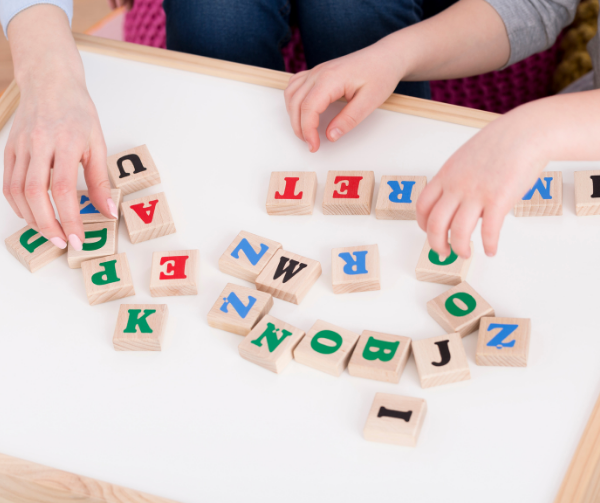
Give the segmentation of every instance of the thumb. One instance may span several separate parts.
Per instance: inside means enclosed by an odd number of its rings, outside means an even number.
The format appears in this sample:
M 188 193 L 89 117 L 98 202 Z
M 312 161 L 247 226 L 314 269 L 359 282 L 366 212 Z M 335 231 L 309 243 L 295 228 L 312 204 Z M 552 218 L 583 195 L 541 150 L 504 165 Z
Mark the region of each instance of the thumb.
M 87 156 L 85 156 L 82 162 L 84 170 L 84 175 L 88 189 L 91 202 L 103 215 L 109 218 L 118 218 L 118 209 L 115 202 L 111 197 L 111 186 L 108 178 L 107 169 L 107 162 L 106 147 L 103 138 L 91 142 L 89 151 Z
M 372 95 L 362 87 L 352 98 L 348 103 L 330 123 L 327 128 L 326 133 L 327 138 L 333 142 L 337 140 L 342 136 L 350 131 L 366 118 L 370 113 L 378 107 L 380 103 L 373 99 Z

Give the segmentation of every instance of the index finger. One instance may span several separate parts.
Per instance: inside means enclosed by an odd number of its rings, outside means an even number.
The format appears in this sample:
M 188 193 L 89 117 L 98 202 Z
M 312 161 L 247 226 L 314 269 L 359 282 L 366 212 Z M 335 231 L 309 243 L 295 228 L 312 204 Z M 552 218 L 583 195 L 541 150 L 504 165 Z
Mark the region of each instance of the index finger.
M 320 139 L 317 129 L 319 125 L 320 114 L 324 112 L 332 102 L 336 101 L 344 95 L 343 89 L 335 90 L 328 86 L 316 84 L 306 96 L 301 105 L 301 129 L 304 137 L 311 148 L 311 152 L 316 152 L 320 145 Z

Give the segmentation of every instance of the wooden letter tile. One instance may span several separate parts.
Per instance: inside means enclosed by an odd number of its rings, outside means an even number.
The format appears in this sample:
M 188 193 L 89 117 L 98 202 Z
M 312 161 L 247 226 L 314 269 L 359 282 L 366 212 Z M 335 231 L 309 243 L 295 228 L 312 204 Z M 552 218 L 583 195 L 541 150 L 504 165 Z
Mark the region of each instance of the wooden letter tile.
M 241 231 L 219 259 L 219 269 L 225 273 L 245 280 L 254 283 L 259 274 L 273 257 L 276 251 L 281 248 L 281 244 L 277 242 L 243 231 Z
M 323 202 L 323 213 L 327 215 L 369 215 L 371 211 L 371 206 L 374 188 L 374 172 L 370 171 L 329 171 L 327 177 Z
M 516 217 L 545 216 L 563 215 L 563 191 L 562 172 L 543 172 L 534 185 L 521 200 L 515 204 L 514 211 Z
M 376 205 L 375 214 L 377 219 L 398 220 L 416 220 L 416 206 L 418 198 L 427 183 L 427 177 L 423 176 L 383 176 L 380 185 Z
M 122 214 L 132 243 L 137 243 L 172 234 L 176 232 L 174 223 L 165 194 L 164 192 L 123 202 L 121 206 Z
M 365 439 L 369 441 L 386 443 L 411 447 L 416 445 L 424 420 L 427 408 L 425 400 L 423 399 L 380 393 L 376 393 L 363 433 Z
M 142 145 L 125 151 L 107 158 L 108 174 L 113 187 L 122 190 L 122 196 L 126 195 L 160 183 L 160 175 L 154 162 L 146 145 Z
M 114 349 L 118 351 L 161 351 L 164 342 L 168 313 L 168 306 L 164 304 L 130 305 L 122 304 L 119 310 L 116 327 L 113 338 Z
M 123 253 L 114 255 L 90 260 L 81 263 L 81 267 L 84 279 L 87 296 L 90 305 L 95 305 L 131 296 L 135 295 L 134 287 L 126 254 Z
M 438 253 L 431 249 L 426 239 L 426 241 L 418 261 L 416 268 L 416 280 L 451 285 L 457 285 L 465 280 L 470 266 L 473 254 L 473 244 L 471 241 L 471 257 L 468 259 L 464 259 L 458 256 L 454 251 L 442 262 Z
M 35 272 L 67 252 L 67 248 L 61 249 L 55 246 L 49 241 L 29 226 L 27 226 L 5 239 L 5 244 L 9 252 L 23 265 L 31 272 Z
M 486 317 L 481 320 L 476 352 L 476 364 L 484 366 L 499 366 L 526 367 L 528 359 L 531 324 L 530 319 Z
M 407 337 L 393 335 L 369 331 L 363 331 L 353 352 L 348 365 L 349 374 L 353 376 L 393 383 L 398 383 L 407 361 L 410 353 L 411 339 Z
M 427 304 L 427 312 L 448 332 L 458 332 L 463 337 L 478 329 L 481 318 L 488 316 L 494 316 L 494 310 L 467 282 L 463 282 L 431 300 Z
M 271 215 L 309 215 L 313 213 L 314 206 L 317 188 L 317 177 L 315 172 L 272 172 L 269 185 L 266 206 L 267 213 Z
M 79 206 L 79 211 L 81 218 L 83 224 L 106 222 L 115 222 L 117 219 L 105 217 L 92 203 L 89 197 L 89 194 L 87 190 L 77 190 L 77 198 Z M 122 191 L 119 189 L 111 189 L 111 196 L 118 210 L 122 201 Z
M 576 216 L 596 215 L 600 215 L 600 170 L 594 171 L 577 171 L 574 173 L 575 183 L 575 194 Z
M 197 277 L 198 275 L 199 250 L 181 250 L 183 251 L 161 252 L 153 252 L 150 283 L 150 292 L 152 297 L 198 295 Z
M 84 224 L 85 239 L 83 243 L 83 249 L 77 252 L 69 242 L 68 247 L 68 252 L 67 259 L 69 267 L 73 269 L 80 268 L 82 262 L 96 258 L 118 254 L 118 226 L 115 220 L 98 223 Z
M 362 246 L 339 248 L 332 249 L 332 276 L 333 292 L 337 294 L 381 290 L 380 277 L 380 265 L 378 245 L 366 245 Z
M 306 332 L 266 314 L 258 323 L 248 335 L 241 342 L 238 347 L 240 356 L 245 359 L 275 373 L 280 373 L 289 363 L 293 358 L 293 352 Z
M 353 350 L 360 336 L 350 331 L 320 320 L 318 320 L 312 327 L 308 333 L 301 341 L 294 351 L 294 357 L 298 362 L 337 377 L 340 376 L 347 365 Z
M 254 289 L 229 283 L 224 289 L 208 314 L 208 324 L 212 327 L 245 336 L 249 334 L 256 324 L 269 312 L 273 305 L 273 299 L 271 295 Z
M 461 336 L 457 332 L 445 335 L 412 342 L 412 348 L 421 384 L 425 388 L 447 384 L 470 379 L 470 372 Z
M 320 276 L 322 271 L 320 263 L 318 261 L 310 259 L 279 249 L 256 279 L 256 286 L 258 290 L 270 293 L 275 297 L 295 304 L 299 304 Z

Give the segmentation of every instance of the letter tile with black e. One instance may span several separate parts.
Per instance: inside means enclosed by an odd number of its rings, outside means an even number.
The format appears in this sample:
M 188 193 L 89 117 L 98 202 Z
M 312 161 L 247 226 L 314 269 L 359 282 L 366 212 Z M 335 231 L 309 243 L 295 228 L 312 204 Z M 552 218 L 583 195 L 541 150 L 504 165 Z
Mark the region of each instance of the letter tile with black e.
M 406 337 L 369 331 L 363 331 L 353 352 L 348 365 L 349 375 L 392 383 L 398 383 L 409 356 L 411 345 L 411 339 Z
M 280 373 L 289 363 L 293 358 L 293 352 L 306 332 L 266 314 L 238 346 L 240 356 L 245 359 L 275 373 Z
M 445 292 L 427 303 L 427 311 L 440 325 L 446 332 L 458 332 L 463 337 L 478 329 L 481 318 L 488 316 L 494 316 L 494 310 L 467 282 L 463 282 Z
M 426 403 L 424 399 L 380 393 L 376 393 L 363 433 L 365 439 L 369 441 L 386 443 L 410 447 L 415 447 L 423 424 L 427 409 Z
M 249 334 L 256 324 L 269 312 L 273 305 L 273 297 L 268 293 L 262 292 L 255 289 L 228 283 L 224 289 L 208 314 L 208 324 L 212 327 L 245 336 Z
M 380 262 L 378 245 L 374 245 L 369 245 L 340 248 L 336 248 L 332 250 L 332 280 L 333 292 L 337 294 L 381 290 L 380 273 Z
M 135 295 L 135 292 L 127 257 L 125 253 L 103 257 L 83 262 L 81 267 L 88 299 L 90 305 L 95 305 L 131 296 Z
M 461 336 L 457 332 L 445 335 L 412 342 L 412 349 L 422 388 L 426 388 L 470 379 L 470 372 Z
M 359 335 L 350 331 L 320 320 L 318 320 L 313 326 L 294 351 L 294 359 L 298 362 L 329 374 L 338 377 L 342 374 L 348 363 L 355 346 L 359 338 Z
M 116 327 L 113 337 L 113 346 L 116 351 L 161 351 L 164 345 L 167 330 L 168 306 L 164 304 L 156 304 L 132 305 L 122 304 L 119 309 Z

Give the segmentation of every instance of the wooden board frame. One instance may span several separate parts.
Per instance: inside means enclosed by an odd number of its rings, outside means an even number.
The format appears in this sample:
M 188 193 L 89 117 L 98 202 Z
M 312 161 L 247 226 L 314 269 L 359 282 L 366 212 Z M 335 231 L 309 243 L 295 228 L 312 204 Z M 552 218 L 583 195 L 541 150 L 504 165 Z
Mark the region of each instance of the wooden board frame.
M 197 73 L 284 90 L 292 74 L 266 69 L 199 56 L 96 37 L 82 34 L 73 34 L 79 51 L 89 52 Z M 590 503 L 597 500 L 600 495 L 600 397 L 596 404 L 556 499 L 554 503 Z M 498 114 L 417 98 L 393 94 L 378 108 L 386 110 L 477 128 L 481 128 L 497 118 Z M 14 80 L 0 98 L 0 129 L 3 127 L 18 107 L 20 92 Z

